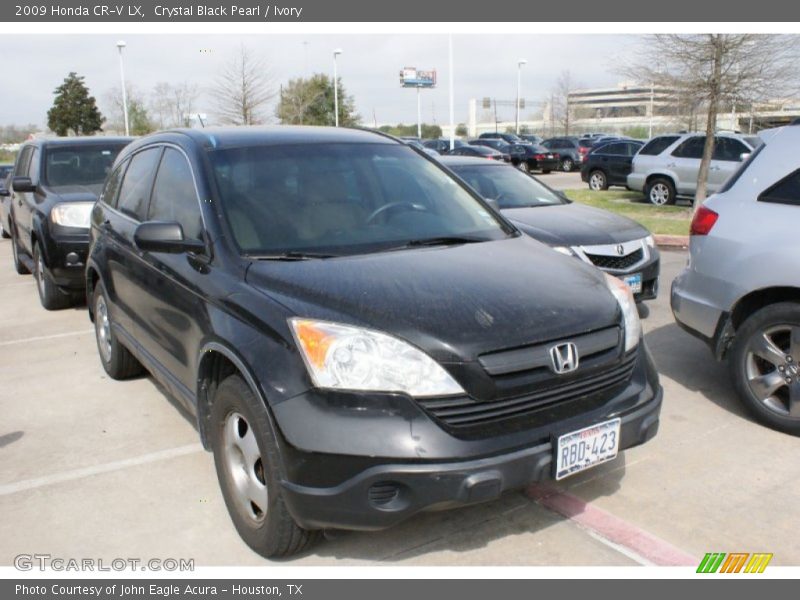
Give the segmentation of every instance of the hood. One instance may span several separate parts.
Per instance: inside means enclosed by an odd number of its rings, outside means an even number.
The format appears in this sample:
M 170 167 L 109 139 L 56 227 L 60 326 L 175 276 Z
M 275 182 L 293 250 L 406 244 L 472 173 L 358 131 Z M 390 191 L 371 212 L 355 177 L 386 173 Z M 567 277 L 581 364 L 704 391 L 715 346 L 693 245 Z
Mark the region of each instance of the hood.
M 410 249 L 349 257 L 288 262 L 265 261 L 253 262 L 246 273 L 247 282 L 286 307 L 292 315 L 359 325 L 383 331 L 415 344 L 442 363 L 473 361 L 481 353 L 563 338 L 618 323 L 619 309 L 599 270 L 553 251 L 525 235 L 506 240 L 451 246 Z
M 599 245 L 626 242 L 649 235 L 649 231 L 631 219 L 603 210 L 575 203 L 560 205 L 503 209 L 502 213 L 523 231 L 541 242 L 551 245 L 577 246 L 584 245 Z
M 98 199 L 103 187 L 103 182 L 95 184 L 82 185 L 47 186 L 49 190 L 58 196 L 60 202 L 95 201 Z

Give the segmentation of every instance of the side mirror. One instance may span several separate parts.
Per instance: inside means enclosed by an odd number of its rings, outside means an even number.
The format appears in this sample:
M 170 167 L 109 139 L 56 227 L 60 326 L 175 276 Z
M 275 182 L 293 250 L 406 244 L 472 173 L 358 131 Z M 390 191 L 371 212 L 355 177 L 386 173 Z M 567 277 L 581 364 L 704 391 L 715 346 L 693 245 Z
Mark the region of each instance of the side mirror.
M 36 190 L 36 186 L 29 177 L 16 176 L 12 178 L 12 187 L 15 192 L 33 192 Z
M 744 161 L 750 156 L 750 153 L 741 153 L 739 157 L 739 161 L 743 162 Z
M 199 240 L 189 240 L 185 239 L 182 227 L 178 222 L 163 222 L 152 221 L 141 223 L 134 232 L 134 242 L 140 250 L 151 252 L 176 253 L 191 252 L 202 252 L 205 248 L 205 244 Z

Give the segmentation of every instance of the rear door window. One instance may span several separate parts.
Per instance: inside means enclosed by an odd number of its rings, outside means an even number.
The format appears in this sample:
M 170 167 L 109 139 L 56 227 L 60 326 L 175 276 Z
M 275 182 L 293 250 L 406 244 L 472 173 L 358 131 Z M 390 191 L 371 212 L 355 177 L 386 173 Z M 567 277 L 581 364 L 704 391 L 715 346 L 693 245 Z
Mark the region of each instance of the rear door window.
M 760 194 L 758 201 L 762 202 L 793 205 L 800 205 L 800 169 L 792 173 Z
M 680 158 L 694 159 L 698 159 L 702 158 L 703 151 L 705 143 L 705 136 L 693 136 L 682 143 L 672 152 L 672 156 Z
M 652 139 L 643 146 L 639 152 L 639 154 L 646 155 L 659 155 L 670 146 L 679 139 L 679 136 L 661 136 Z
M 124 214 L 139 221 L 145 221 L 153 177 L 161 152 L 161 147 L 154 147 L 142 151 L 133 156 L 125 173 L 122 182 L 117 203 L 118 210 Z
M 738 162 L 742 160 L 742 154 L 748 154 L 752 151 L 738 140 L 733 138 L 723 137 L 716 138 L 714 153 L 711 159 L 716 160 Z

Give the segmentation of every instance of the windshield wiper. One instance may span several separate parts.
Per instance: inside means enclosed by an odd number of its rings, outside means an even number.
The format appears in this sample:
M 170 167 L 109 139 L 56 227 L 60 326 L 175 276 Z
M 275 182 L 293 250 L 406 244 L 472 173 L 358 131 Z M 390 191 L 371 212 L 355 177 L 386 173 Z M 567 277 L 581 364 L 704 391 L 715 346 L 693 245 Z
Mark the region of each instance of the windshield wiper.
M 266 255 L 247 255 L 247 258 L 254 260 L 273 261 L 300 261 L 312 259 L 322 259 L 333 258 L 339 255 L 309 252 L 291 251 L 290 251 Z
M 426 246 L 449 245 L 454 245 L 472 243 L 477 243 L 487 241 L 486 239 L 466 236 L 441 236 L 437 237 L 410 240 L 399 248 L 423 247 Z

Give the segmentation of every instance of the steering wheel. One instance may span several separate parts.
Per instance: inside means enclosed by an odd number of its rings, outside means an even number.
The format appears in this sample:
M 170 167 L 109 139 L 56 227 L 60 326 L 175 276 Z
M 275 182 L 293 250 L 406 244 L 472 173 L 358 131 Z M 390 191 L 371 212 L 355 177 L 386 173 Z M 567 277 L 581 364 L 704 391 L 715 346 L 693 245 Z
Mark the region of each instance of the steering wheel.
M 389 211 L 398 211 L 403 212 L 418 211 L 423 212 L 428 210 L 425 206 L 405 201 L 400 201 L 396 202 L 392 202 L 376 209 L 367 217 L 366 222 L 367 225 L 371 225 L 376 218 Z

